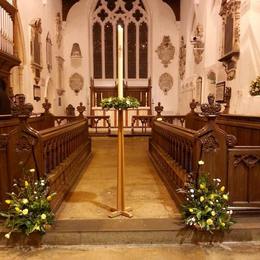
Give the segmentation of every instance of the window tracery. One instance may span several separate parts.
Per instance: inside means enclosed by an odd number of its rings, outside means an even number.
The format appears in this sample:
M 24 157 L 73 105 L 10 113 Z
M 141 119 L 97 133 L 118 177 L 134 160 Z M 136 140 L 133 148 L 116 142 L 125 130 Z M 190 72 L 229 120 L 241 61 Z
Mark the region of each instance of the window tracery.
M 94 79 L 117 79 L 117 65 L 117 25 L 120 24 L 124 27 L 124 76 L 127 79 L 148 79 L 148 50 L 149 46 L 148 39 L 148 16 L 142 0 L 98 0 L 94 11 L 92 15 L 92 29 L 93 63 L 93 73 Z

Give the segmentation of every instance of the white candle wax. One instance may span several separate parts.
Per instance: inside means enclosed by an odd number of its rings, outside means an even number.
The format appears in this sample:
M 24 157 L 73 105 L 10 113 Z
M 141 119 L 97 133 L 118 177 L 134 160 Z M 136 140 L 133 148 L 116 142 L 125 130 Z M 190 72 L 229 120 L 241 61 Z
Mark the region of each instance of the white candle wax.
M 118 25 L 118 97 L 121 98 L 123 97 L 123 29 L 121 25 Z

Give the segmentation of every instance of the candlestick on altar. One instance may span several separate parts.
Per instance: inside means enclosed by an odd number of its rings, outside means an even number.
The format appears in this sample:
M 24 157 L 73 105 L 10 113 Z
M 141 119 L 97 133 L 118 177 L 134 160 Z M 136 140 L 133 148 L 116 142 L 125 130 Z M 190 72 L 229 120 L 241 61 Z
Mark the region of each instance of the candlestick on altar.
M 128 212 L 132 210 L 129 208 L 125 208 L 124 187 L 125 160 L 124 159 L 124 140 L 123 117 L 123 110 L 119 108 L 118 113 L 118 157 L 117 180 L 117 209 L 112 209 L 113 212 L 109 215 L 109 217 L 114 218 L 114 217 L 123 216 L 130 218 L 134 216 Z M 123 29 L 119 24 L 118 29 L 118 96 L 119 98 L 123 98 Z

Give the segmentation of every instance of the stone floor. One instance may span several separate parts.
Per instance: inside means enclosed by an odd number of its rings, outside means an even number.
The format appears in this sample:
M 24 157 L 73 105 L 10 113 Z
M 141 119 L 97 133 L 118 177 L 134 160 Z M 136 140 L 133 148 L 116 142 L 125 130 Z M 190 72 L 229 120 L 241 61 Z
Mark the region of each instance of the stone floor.
M 110 212 L 109 209 L 116 206 L 117 150 L 117 139 L 112 137 L 97 137 L 92 139 L 93 149 L 93 157 L 81 178 L 70 193 L 57 214 L 57 219 L 61 220 L 66 219 L 102 219 L 106 218 Z M 125 195 L 127 207 L 132 207 L 134 218 L 171 218 L 178 212 L 174 203 L 156 172 L 148 156 L 148 138 L 142 137 L 127 137 L 125 141 L 126 167 Z
M 188 245 L 149 245 L 113 246 L 90 246 L 68 247 L 46 247 L 30 250 L 12 249 L 0 248 L 0 259 L 9 260 L 13 259 L 18 260 L 36 259 L 43 260 L 47 259 L 52 260 L 66 259 L 73 260 L 83 259 L 92 260 L 140 260 L 218 260 L 260 260 L 260 244 L 251 243 L 235 244 L 230 244 L 226 243 L 226 244 L 210 246 Z

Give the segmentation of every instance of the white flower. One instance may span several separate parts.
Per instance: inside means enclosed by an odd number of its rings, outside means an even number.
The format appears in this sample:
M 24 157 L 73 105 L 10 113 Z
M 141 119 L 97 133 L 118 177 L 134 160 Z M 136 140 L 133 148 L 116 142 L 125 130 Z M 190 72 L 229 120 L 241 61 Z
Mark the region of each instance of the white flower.
M 34 190 L 34 194 L 37 194 L 36 190 L 35 192 Z
M 200 165 L 204 165 L 204 161 L 203 160 L 199 160 L 201 161 L 198 161 L 199 166 Z
M 220 201 L 216 200 L 217 203 Z
M 191 219 L 194 223 L 195 222 L 195 218 L 194 217 Z
M 216 180 L 217 182 L 221 182 L 221 181 L 218 177 Z
M 5 234 L 5 238 L 9 239 L 10 237 L 10 233 L 6 233 L 8 234 Z
M 194 194 L 192 194 L 191 197 L 194 198 Z
M 32 174 L 33 173 L 35 172 L 35 168 L 34 170 L 33 168 L 29 170 Z
M 42 181 L 41 184 L 41 186 L 44 186 L 45 185 Z
M 28 199 L 24 198 L 23 200 L 22 198 L 22 203 L 25 204 L 27 204 L 29 202 Z
M 193 193 L 194 193 L 194 189 L 190 189 L 190 192 Z
M 29 211 L 27 210 L 29 209 L 24 209 L 22 212 L 23 215 L 27 215 Z
M 187 201 L 189 201 L 189 198 L 186 198 Z
M 38 185 L 38 182 L 33 183 L 36 185 Z
M 233 213 L 233 211 L 231 209 L 228 213 L 228 214 L 232 215 Z
M 130 105 L 130 101 L 128 99 L 126 102 L 127 105 Z

